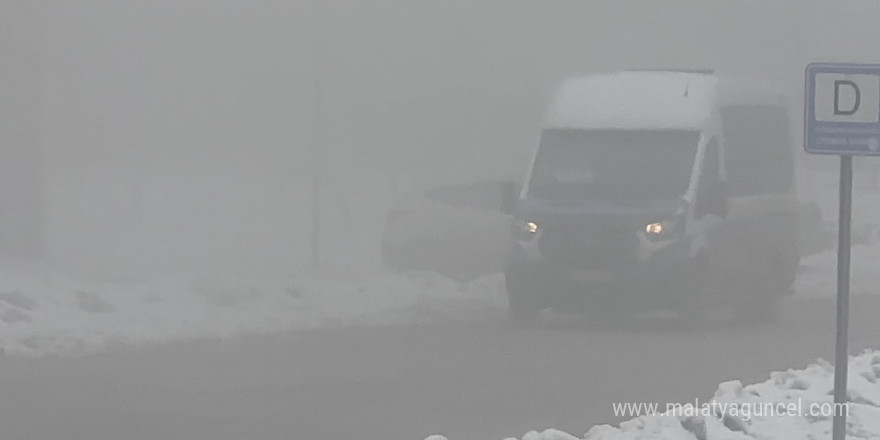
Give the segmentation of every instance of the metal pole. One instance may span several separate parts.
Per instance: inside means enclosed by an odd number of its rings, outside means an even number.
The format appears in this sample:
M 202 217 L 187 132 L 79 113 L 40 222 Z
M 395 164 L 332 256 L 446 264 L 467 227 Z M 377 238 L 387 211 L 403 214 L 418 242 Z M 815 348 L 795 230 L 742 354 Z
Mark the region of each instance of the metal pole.
M 314 1 L 315 10 L 313 55 L 315 88 L 314 100 L 314 117 L 312 159 L 311 212 L 311 269 L 319 269 L 321 262 L 320 246 L 321 224 L 321 215 L 322 205 L 321 200 L 323 180 L 323 107 L 324 93 L 323 64 L 323 25 L 322 0 Z
M 852 195 L 852 156 L 843 155 L 840 162 L 839 222 L 838 243 L 837 314 L 837 327 L 835 353 L 834 406 L 832 440 L 845 440 L 846 432 L 846 417 L 848 358 L 848 324 L 849 310 L 851 227 Z
M 320 246 L 321 222 L 321 211 L 322 207 L 321 200 L 321 188 L 322 160 L 320 148 L 320 142 L 316 141 L 313 150 L 313 176 L 311 190 L 311 222 L 312 224 L 310 242 L 311 246 L 311 265 L 313 269 L 319 268 L 321 263 Z

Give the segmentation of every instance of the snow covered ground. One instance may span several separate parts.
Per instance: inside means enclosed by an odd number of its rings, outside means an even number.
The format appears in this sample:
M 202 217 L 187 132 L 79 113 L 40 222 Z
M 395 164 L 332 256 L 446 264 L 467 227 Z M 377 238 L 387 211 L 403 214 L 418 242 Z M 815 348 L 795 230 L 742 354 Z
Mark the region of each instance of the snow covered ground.
M 112 346 L 163 343 L 204 338 L 228 338 L 241 335 L 274 333 L 356 325 L 390 325 L 444 319 L 467 319 L 502 313 L 506 302 L 501 274 L 487 276 L 473 282 L 463 284 L 433 273 L 381 274 L 355 280 L 301 279 L 297 281 L 255 281 L 235 279 L 168 280 L 146 284 L 97 284 L 83 282 L 52 271 L 38 264 L 4 259 L 0 264 L 0 349 L 7 355 L 37 356 L 50 354 L 75 355 L 100 351 Z M 796 296 L 791 300 L 834 296 L 836 287 L 836 249 L 830 250 L 805 258 L 796 285 Z M 880 263 L 880 245 L 874 243 L 853 246 L 852 289 L 854 294 L 877 294 L 876 266 Z
M 160 343 L 203 338 L 227 338 L 239 335 L 274 333 L 351 325 L 382 325 L 452 318 L 461 319 L 499 309 L 503 302 L 502 283 L 498 276 L 490 276 L 463 285 L 434 274 L 383 275 L 360 281 L 251 282 L 246 280 L 172 280 L 139 285 L 99 284 L 84 283 L 53 272 L 37 264 L 5 260 L 0 265 L 0 347 L 6 355 L 36 356 L 49 354 L 76 355 L 100 351 L 112 346 Z
M 836 295 L 837 281 L 837 249 L 834 247 L 821 253 L 804 258 L 802 262 L 801 269 L 795 284 L 796 298 L 807 298 L 828 297 Z M 880 281 L 878 277 L 877 269 L 880 265 L 880 245 L 875 243 L 870 245 L 854 245 L 851 249 L 851 291 L 852 295 L 867 294 L 880 294 Z
M 738 381 L 723 382 L 709 401 L 680 402 L 691 405 L 688 409 L 678 408 L 667 412 L 665 405 L 655 414 L 638 416 L 615 427 L 608 425 L 598 425 L 590 428 L 581 438 L 553 429 L 541 432 L 533 431 L 524 435 L 521 440 L 632 440 L 642 438 L 676 440 L 822 439 L 831 437 L 833 406 L 832 401 L 833 379 L 833 367 L 822 359 L 804 369 L 775 372 L 767 382 L 744 386 Z M 867 351 L 851 359 L 849 370 L 847 438 L 880 439 L 880 352 Z M 446 440 L 443 436 L 436 435 L 427 438 L 431 440 Z
M 821 253 L 804 258 L 802 262 L 802 268 L 795 285 L 799 297 L 833 296 L 836 291 L 836 270 L 837 266 L 836 241 L 838 210 L 838 176 L 836 169 L 808 172 L 802 172 L 801 181 L 800 197 L 805 201 L 815 202 L 820 206 L 826 228 L 835 239 L 830 248 Z M 873 294 L 880 293 L 877 287 L 880 283 L 876 274 L 876 269 L 880 261 L 880 199 L 877 195 L 880 190 L 863 172 L 854 176 L 853 190 L 851 268 L 851 291 L 855 294 Z
M 273 333 L 355 325 L 386 325 L 441 319 L 465 319 L 501 313 L 506 303 L 502 277 L 497 274 L 464 284 L 430 273 L 361 275 L 356 279 L 325 276 L 274 281 L 210 277 L 199 279 L 171 279 L 144 284 L 97 284 L 84 282 L 62 275 L 36 263 L 0 259 L 0 350 L 9 355 L 36 356 L 50 354 L 76 355 L 104 350 L 111 346 L 161 343 L 200 338 L 227 338 L 239 335 Z M 854 294 L 877 294 L 876 266 L 880 263 L 880 246 L 876 238 L 856 231 L 868 230 L 880 213 L 880 199 L 873 196 L 876 188 L 857 185 L 854 213 L 854 232 L 852 290 Z M 804 259 L 795 288 L 797 292 L 793 299 L 834 296 L 836 286 L 836 249 L 832 248 Z M 824 191 L 810 191 L 822 208 L 827 227 L 833 230 L 836 217 L 836 197 L 834 176 L 823 174 L 813 182 Z
M 227 338 L 241 335 L 274 333 L 356 325 L 390 325 L 444 319 L 469 319 L 502 313 L 506 302 L 501 274 L 490 275 L 469 283 L 460 283 L 434 273 L 381 274 L 354 280 L 304 279 L 300 281 L 253 281 L 236 279 L 168 280 L 146 284 L 98 284 L 82 282 L 52 271 L 38 264 L 4 259 L 0 264 L 0 348 L 8 355 L 36 356 L 50 354 L 75 355 L 104 350 L 111 346 L 161 343 L 202 338 Z M 806 258 L 797 282 L 796 299 L 834 296 L 836 284 L 836 256 L 834 248 Z M 880 262 L 880 245 L 858 245 L 853 247 L 852 289 L 855 294 L 876 293 L 876 267 Z

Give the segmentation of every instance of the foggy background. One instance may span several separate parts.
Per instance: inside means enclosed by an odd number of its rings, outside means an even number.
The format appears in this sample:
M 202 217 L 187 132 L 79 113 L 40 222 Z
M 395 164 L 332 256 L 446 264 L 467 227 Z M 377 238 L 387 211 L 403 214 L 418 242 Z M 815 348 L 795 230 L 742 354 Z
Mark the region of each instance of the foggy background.
M 0 152 L 0 247 L 3 253 L 37 257 L 82 277 L 132 279 L 163 275 L 221 272 L 243 276 L 283 276 L 309 267 L 310 186 L 315 175 L 322 176 L 324 265 L 345 270 L 377 269 L 382 217 L 394 199 L 408 190 L 444 183 L 491 177 L 520 177 L 538 135 L 541 112 L 554 84 L 565 76 L 630 67 L 708 67 L 723 71 L 765 75 L 785 83 L 792 93 L 794 126 L 799 130 L 804 66 L 811 61 L 877 61 L 879 3 L 863 1 L 526 1 L 522 0 L 450 1 L 127 0 L 1 0 L 0 5 Z M 313 146 L 320 145 L 322 164 L 317 174 Z M 814 161 L 835 164 L 831 158 L 810 158 Z

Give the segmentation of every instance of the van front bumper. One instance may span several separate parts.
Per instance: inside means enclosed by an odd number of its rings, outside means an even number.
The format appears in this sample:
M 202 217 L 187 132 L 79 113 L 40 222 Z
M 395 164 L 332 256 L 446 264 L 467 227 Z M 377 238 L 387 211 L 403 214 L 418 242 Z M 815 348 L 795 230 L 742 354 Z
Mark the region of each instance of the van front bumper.
M 689 276 L 694 266 L 694 260 L 690 255 L 690 241 L 683 238 L 662 243 L 640 242 L 638 248 L 627 258 L 615 254 L 615 264 L 602 263 L 602 255 L 595 255 L 591 258 L 579 258 L 563 261 L 543 255 L 534 242 L 514 242 L 505 267 L 505 273 L 509 289 L 516 290 L 518 294 L 538 295 L 547 306 L 559 302 L 604 300 L 631 305 L 663 305 L 682 298 L 688 290 Z M 596 252 L 585 248 L 584 253 Z M 590 265 L 594 261 L 602 264 Z

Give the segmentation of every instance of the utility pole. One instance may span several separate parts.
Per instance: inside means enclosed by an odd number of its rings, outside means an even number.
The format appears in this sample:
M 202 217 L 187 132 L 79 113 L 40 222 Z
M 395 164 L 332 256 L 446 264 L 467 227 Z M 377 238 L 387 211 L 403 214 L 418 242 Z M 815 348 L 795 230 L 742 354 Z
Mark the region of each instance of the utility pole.
M 313 33 L 314 42 L 313 46 L 314 96 L 313 110 L 314 114 L 313 129 L 312 164 L 311 207 L 311 266 L 314 271 L 321 267 L 321 248 L 320 243 L 322 216 L 323 166 L 324 126 L 323 122 L 324 114 L 324 60 L 323 56 L 324 48 L 324 26 L 323 0 L 313 0 L 313 6 L 314 10 Z

